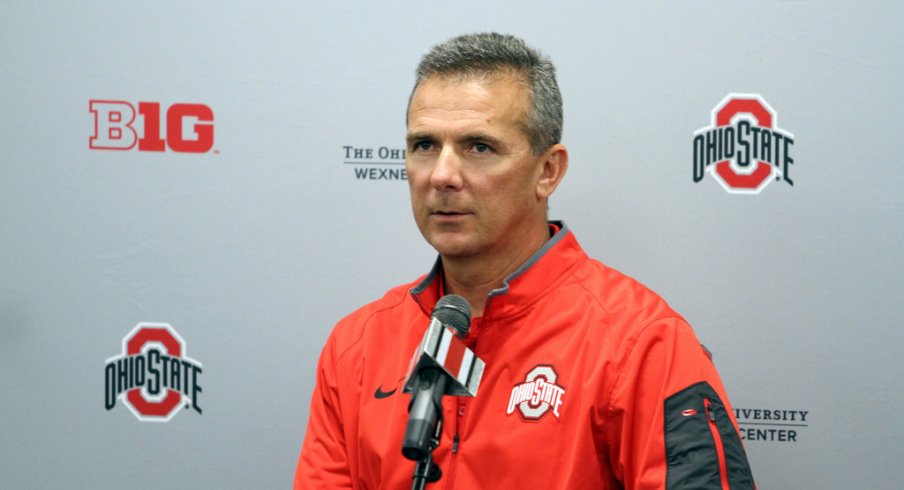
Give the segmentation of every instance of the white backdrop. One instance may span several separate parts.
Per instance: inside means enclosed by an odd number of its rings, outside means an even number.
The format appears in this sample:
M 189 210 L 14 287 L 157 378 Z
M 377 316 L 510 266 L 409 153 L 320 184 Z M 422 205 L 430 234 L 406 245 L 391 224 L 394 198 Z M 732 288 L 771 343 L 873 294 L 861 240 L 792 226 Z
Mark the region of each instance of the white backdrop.
M 686 317 L 713 352 L 745 433 L 747 451 L 760 489 L 899 489 L 902 429 L 902 283 L 904 206 L 900 150 L 904 38 L 899 34 L 904 8 L 893 2 L 650 2 L 639 5 L 604 2 L 522 2 L 497 6 L 468 0 L 442 6 L 419 2 L 354 4 L 341 2 L 0 2 L 0 488 L 289 488 L 305 428 L 317 357 L 334 321 L 388 289 L 426 272 L 435 258 L 410 218 L 406 181 L 398 179 L 399 161 L 379 157 L 404 145 L 404 111 L 417 61 L 433 44 L 466 32 L 493 30 L 519 35 L 554 59 L 563 93 L 571 168 L 552 202 L 551 218 L 565 220 L 591 255 L 649 284 Z M 709 176 L 695 184 L 692 178 L 693 132 L 710 124 L 710 111 L 729 93 L 758 93 L 776 110 L 778 126 L 794 135 L 792 185 L 776 180 L 757 195 L 730 195 Z M 105 410 L 105 362 L 123 353 L 122 341 L 139 322 L 168 323 L 184 340 L 185 355 L 203 364 L 197 411 L 178 409 L 166 423 L 141 422 L 121 401 Z M 156 102 L 163 112 L 180 103 L 208 106 L 213 111 L 213 146 L 201 153 L 90 149 L 96 126 L 91 101 Z M 188 117 L 182 136 L 191 140 L 195 118 Z M 133 126 L 142 135 L 146 121 L 139 116 Z

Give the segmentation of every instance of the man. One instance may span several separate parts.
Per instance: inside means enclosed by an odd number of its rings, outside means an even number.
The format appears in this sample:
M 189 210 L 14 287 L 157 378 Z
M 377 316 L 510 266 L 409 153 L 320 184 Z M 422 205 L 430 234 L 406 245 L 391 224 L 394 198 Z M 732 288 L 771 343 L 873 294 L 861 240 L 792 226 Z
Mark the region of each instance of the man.
M 414 463 L 403 458 L 401 448 L 410 397 L 401 393 L 400 384 L 437 300 L 448 293 L 465 297 L 472 307 L 473 318 L 466 342 L 487 365 L 476 398 L 444 397 L 444 429 L 433 459 L 444 473 L 441 480 L 427 488 L 468 489 L 753 489 L 753 482 L 724 388 L 711 361 L 684 320 L 657 295 L 631 279 L 587 257 L 568 228 L 562 222 L 547 222 L 547 202 L 568 169 L 568 152 L 561 143 L 562 103 L 551 62 L 516 38 L 492 33 L 458 37 L 433 48 L 421 61 L 407 111 L 407 169 L 414 217 L 422 234 L 440 255 L 432 271 L 416 282 L 396 288 L 339 322 L 322 351 L 309 421 L 295 480 L 295 489 L 331 488 L 393 489 L 410 487 Z

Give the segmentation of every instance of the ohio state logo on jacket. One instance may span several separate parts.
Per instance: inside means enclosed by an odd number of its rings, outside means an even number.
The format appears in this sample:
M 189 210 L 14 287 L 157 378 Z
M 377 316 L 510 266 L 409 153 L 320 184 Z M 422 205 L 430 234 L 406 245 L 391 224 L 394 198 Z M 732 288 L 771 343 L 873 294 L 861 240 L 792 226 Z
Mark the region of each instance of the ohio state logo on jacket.
M 558 419 L 564 402 L 565 388 L 555 383 L 559 376 L 552 365 L 538 365 L 528 372 L 523 383 L 516 384 L 512 389 L 507 409 L 506 414 L 511 415 L 517 411 L 524 420 L 537 421 L 550 412 Z

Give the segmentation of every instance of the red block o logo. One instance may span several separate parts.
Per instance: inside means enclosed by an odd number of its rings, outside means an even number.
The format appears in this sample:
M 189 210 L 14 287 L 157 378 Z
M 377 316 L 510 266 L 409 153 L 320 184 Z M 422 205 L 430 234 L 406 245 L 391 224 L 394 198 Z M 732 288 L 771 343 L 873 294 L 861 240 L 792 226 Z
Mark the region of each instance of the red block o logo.
M 142 355 L 142 348 L 147 344 L 153 342 L 162 345 L 166 350 L 166 354 L 173 357 L 181 357 L 184 343 L 177 333 L 168 326 L 162 327 L 139 326 L 125 338 L 126 350 L 126 355 Z M 126 404 L 131 406 L 134 411 L 146 417 L 167 419 L 181 405 L 182 397 L 181 392 L 171 389 L 167 389 L 166 394 L 161 401 L 148 401 L 140 389 L 135 388 L 128 392 L 126 398 Z
M 731 160 L 723 160 L 715 164 L 715 172 L 716 178 L 721 179 L 726 186 L 737 190 L 743 190 L 758 191 L 773 177 L 773 167 L 767 162 L 756 160 L 752 166 L 752 171 L 739 171 L 740 167 L 732 164 Z M 715 121 L 717 127 L 730 126 L 734 117 L 740 114 L 746 114 L 752 116 L 756 121 L 759 127 L 772 129 L 773 125 L 773 112 L 760 100 L 756 98 L 734 98 L 728 100 L 721 108 L 717 109 Z

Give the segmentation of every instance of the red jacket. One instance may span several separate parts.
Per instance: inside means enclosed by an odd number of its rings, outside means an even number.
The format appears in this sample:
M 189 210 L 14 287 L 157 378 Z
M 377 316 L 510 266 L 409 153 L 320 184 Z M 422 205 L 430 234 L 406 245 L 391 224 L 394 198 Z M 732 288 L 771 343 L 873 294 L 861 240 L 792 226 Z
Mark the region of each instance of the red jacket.
M 732 412 L 716 369 L 686 322 L 657 295 L 634 280 L 588 257 L 567 227 L 562 227 L 524 266 L 508 278 L 504 287 L 491 293 L 481 318 L 474 318 L 467 340 L 486 366 L 476 398 L 445 397 L 443 437 L 433 457 L 443 472 L 442 479 L 426 488 L 447 489 L 753 489 L 753 482 Z M 338 323 L 321 353 L 307 430 L 295 478 L 295 489 L 410 489 L 414 463 L 402 457 L 401 448 L 410 395 L 401 393 L 401 383 L 441 291 L 439 260 L 433 271 L 419 282 L 390 290 L 383 298 L 356 311 Z

